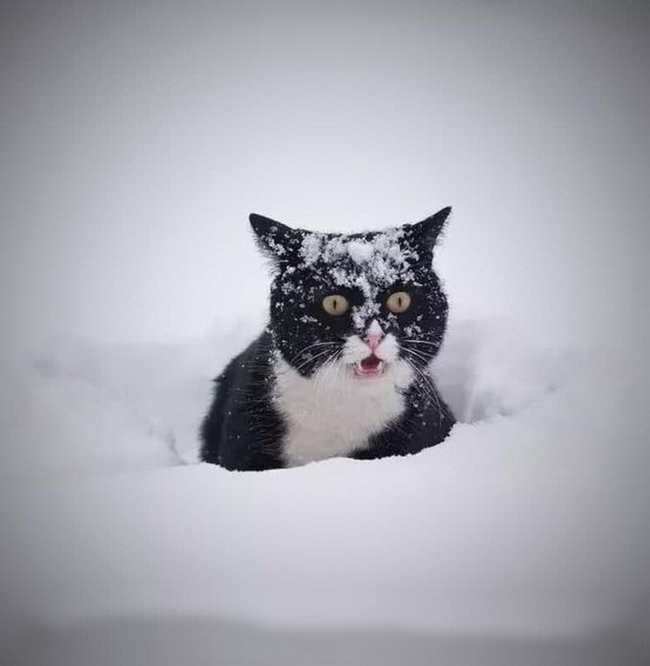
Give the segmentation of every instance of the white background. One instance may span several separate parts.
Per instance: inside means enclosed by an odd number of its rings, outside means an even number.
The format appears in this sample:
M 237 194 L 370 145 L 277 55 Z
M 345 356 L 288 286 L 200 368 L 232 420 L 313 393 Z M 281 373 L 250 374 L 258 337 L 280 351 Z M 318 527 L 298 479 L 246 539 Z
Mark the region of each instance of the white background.
M 446 205 L 455 207 L 447 239 L 437 259 L 455 308 L 493 315 L 506 313 L 549 344 L 625 340 L 648 316 L 645 296 L 650 142 L 647 110 L 650 105 L 648 12 L 646 3 L 462 2 L 336 3 L 4 3 L 0 30 L 1 168 L 0 308 L 5 339 L 22 346 L 63 333 L 94 341 L 157 340 L 205 333 L 218 318 L 232 318 L 265 308 L 265 273 L 248 235 L 247 214 L 256 212 L 311 229 L 360 230 L 416 221 Z

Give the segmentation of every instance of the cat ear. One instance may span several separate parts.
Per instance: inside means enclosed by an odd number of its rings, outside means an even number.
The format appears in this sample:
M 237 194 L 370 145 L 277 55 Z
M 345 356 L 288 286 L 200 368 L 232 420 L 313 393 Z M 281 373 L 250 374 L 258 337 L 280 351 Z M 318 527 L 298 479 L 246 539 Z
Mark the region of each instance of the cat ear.
M 252 213 L 249 217 L 251 226 L 256 236 L 257 243 L 263 253 L 269 258 L 276 263 L 288 260 L 291 255 L 300 244 L 302 238 L 299 230 L 295 230 L 281 223 L 267 217 Z
M 451 207 L 445 207 L 433 215 L 420 222 L 406 226 L 407 233 L 415 243 L 421 246 L 425 246 L 427 250 L 432 250 L 436 243 L 440 234 L 444 228 L 447 219 L 451 211 Z

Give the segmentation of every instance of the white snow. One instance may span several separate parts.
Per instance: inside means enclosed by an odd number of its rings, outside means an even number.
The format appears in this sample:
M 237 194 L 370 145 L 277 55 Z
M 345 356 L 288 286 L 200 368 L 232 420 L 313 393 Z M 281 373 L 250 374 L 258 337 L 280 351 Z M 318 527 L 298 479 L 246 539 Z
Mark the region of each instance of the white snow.
M 348 253 L 354 262 L 358 264 L 368 263 L 373 253 L 373 248 L 372 244 L 367 242 L 354 240 L 347 243 L 347 249 Z
M 2 618 L 11 651 L 30 664 L 82 664 L 88 651 L 123 649 L 128 664 L 155 650 L 157 664 L 174 664 L 180 648 L 158 652 L 166 641 L 186 645 L 186 664 L 208 663 L 192 640 L 202 640 L 225 663 L 246 663 L 247 645 L 257 640 L 256 663 L 309 663 L 301 643 L 309 637 L 345 654 L 347 630 L 364 653 L 348 663 L 394 663 L 378 646 L 408 643 L 404 663 L 426 663 L 428 651 L 449 650 L 451 664 L 458 654 L 483 655 L 483 640 L 495 650 L 494 664 L 524 644 L 546 656 L 554 650 L 574 655 L 572 663 L 590 663 L 620 641 L 638 651 L 647 626 L 648 556 L 648 425 L 643 417 L 648 376 L 629 355 L 612 350 L 554 351 L 536 348 L 514 332 L 508 322 L 455 321 L 435 370 L 443 392 L 461 419 L 446 442 L 415 456 L 368 462 L 335 459 L 298 468 L 260 473 L 233 473 L 205 464 L 191 464 L 196 450 L 195 426 L 207 404 L 211 372 L 248 338 L 260 322 L 239 323 L 216 331 L 209 339 L 158 347 L 70 347 L 6 374 L 1 427 L 8 446 L 2 468 L 2 533 L 13 535 L 1 542 L 3 596 L 16 602 L 4 605 Z M 42 642 L 24 642 L 22 630 L 43 626 Z M 279 654 L 260 649 L 267 640 L 278 641 Z M 612 637 L 600 647 L 598 631 Z M 229 639 L 208 638 L 221 630 Z
M 321 251 L 321 235 L 316 233 L 315 233 L 305 235 L 300 248 L 300 255 L 306 266 L 311 266 L 319 258 Z

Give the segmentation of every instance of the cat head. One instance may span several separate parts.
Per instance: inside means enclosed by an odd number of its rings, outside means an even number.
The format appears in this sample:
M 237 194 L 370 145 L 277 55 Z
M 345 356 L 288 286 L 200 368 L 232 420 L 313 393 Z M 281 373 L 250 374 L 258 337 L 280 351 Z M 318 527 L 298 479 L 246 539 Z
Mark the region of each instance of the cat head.
M 445 208 L 421 222 L 380 231 L 349 234 L 323 233 L 292 228 L 263 216 L 252 214 L 250 220 L 258 245 L 271 262 L 273 277 L 270 293 L 270 331 L 283 362 L 304 377 L 311 377 L 332 367 L 337 371 L 329 374 L 340 379 L 363 380 L 362 384 L 380 381 L 407 384 L 418 371 L 422 371 L 438 352 L 446 327 L 448 304 L 439 280 L 432 267 L 434 247 L 451 209 Z

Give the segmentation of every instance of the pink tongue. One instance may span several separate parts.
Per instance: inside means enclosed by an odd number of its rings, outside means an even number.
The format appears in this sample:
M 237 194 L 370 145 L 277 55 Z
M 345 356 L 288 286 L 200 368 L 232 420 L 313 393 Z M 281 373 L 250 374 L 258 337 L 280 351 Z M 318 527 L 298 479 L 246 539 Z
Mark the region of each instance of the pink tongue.
M 360 365 L 363 370 L 375 370 L 379 367 L 381 360 L 377 357 L 373 355 L 367 357 L 362 360 Z

